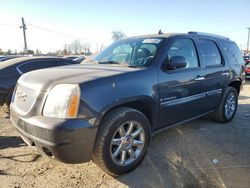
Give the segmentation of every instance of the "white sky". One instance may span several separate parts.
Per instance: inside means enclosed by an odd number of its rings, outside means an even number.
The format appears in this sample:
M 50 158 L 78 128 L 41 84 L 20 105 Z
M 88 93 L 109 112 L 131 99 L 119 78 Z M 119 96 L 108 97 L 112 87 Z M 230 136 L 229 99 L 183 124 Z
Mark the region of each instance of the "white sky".
M 79 39 L 83 42 L 89 42 L 91 45 L 91 50 L 94 51 L 102 45 L 106 46 L 112 42 L 111 37 L 112 30 L 120 30 L 129 36 L 156 33 L 160 28 L 164 32 L 176 32 L 185 33 L 189 31 L 199 31 L 223 35 L 228 37 L 235 41 L 242 49 L 246 48 L 247 34 L 247 27 L 250 27 L 249 11 L 250 9 L 250 0 L 239 0 L 235 1 L 221 0 L 192 0 L 188 1 L 184 0 L 157 0 L 153 1 L 147 0 L 140 0 L 114 1 L 110 0 L 102 1 L 73 0 L 69 1 L 57 0 L 49 1 L 51 0 L 0 0 L 0 48 L 5 51 L 9 49 L 19 51 L 23 51 L 23 36 L 22 31 L 19 27 L 21 24 L 21 17 L 24 17 L 28 29 L 26 29 L 28 48 L 35 51 L 37 48 L 43 52 L 52 52 L 63 48 L 64 43 L 71 43 L 74 39 Z M 62 35 L 33 27 L 28 24 L 34 25 L 70 35 L 71 36 Z

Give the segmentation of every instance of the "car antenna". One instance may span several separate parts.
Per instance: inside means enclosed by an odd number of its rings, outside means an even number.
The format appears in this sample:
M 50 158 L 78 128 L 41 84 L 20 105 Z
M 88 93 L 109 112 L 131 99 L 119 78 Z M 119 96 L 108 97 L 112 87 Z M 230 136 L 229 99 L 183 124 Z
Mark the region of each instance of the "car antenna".
M 159 36 L 161 34 L 163 34 L 162 30 L 160 29 L 158 32 Z

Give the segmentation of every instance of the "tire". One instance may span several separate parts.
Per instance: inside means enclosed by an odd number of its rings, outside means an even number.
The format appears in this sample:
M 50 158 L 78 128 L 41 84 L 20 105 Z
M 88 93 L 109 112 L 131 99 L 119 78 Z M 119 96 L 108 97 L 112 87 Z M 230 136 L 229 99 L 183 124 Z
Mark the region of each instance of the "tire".
M 226 88 L 221 99 L 221 100 L 220 104 L 216 110 L 213 115 L 213 118 L 217 121 L 221 123 L 226 123 L 231 121 L 234 117 L 237 110 L 238 102 L 238 94 L 235 88 L 229 86 L 229 87 Z M 232 106 L 231 110 L 227 110 L 226 104 L 231 97 L 232 101 L 231 99 L 232 103 L 234 103 L 234 107 Z M 231 111 L 231 113 L 228 112 Z M 229 103 L 228 104 L 229 106 Z
M 120 107 L 110 111 L 104 118 L 99 127 L 93 151 L 92 156 L 93 161 L 103 170 L 107 173 L 113 176 L 117 176 L 128 172 L 136 168 L 143 160 L 147 152 L 150 143 L 151 137 L 151 131 L 149 122 L 145 115 L 139 111 L 131 108 L 124 107 Z M 125 129 L 122 132 L 122 127 Z

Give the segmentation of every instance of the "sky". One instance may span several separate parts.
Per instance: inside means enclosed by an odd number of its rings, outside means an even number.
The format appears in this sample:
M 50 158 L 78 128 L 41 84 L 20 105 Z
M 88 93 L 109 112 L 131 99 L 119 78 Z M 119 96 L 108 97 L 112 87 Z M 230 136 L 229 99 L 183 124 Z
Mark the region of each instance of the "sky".
M 157 33 L 160 29 L 165 33 L 172 32 L 185 33 L 189 31 L 197 31 L 217 34 L 226 36 L 235 41 L 242 50 L 246 48 L 248 32 L 247 27 L 250 27 L 250 0 L 153 0 L 125 0 L 127 1 L 109 0 L 101 1 L 93 0 L 89 1 L 85 0 L 24 0 L 0 0 L 0 49 L 5 50 L 9 49 L 19 51 L 23 50 L 24 44 L 22 31 L 19 27 L 23 16 L 27 25 L 26 31 L 28 48 L 32 50 L 38 49 L 45 53 L 63 49 L 64 44 L 70 43 L 74 40 L 78 39 L 83 43 L 89 42 L 92 51 L 98 50 L 102 45 L 106 46 L 112 43 L 112 30 L 120 30 L 128 36 L 140 35 Z

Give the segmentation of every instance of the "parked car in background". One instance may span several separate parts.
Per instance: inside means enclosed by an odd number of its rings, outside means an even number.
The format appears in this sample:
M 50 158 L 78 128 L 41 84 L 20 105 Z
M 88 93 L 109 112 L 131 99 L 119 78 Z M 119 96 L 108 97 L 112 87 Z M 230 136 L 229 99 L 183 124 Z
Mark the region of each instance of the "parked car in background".
M 19 58 L 17 57 L 21 57 L 24 55 L 8 55 L 6 56 L 0 56 L 0 62 L 5 61 L 10 59 Z
M 249 63 L 245 65 L 245 77 L 248 79 L 250 79 L 250 63 Z
M 87 58 L 83 55 L 70 55 L 68 56 L 64 56 L 63 58 L 72 60 L 73 61 L 77 64 L 79 64 Z
M 82 63 L 86 58 L 85 56 L 80 56 L 82 57 L 79 57 L 72 60 L 78 64 Z
M 78 56 L 80 55 L 69 55 L 67 56 L 63 56 L 63 58 L 73 60 L 80 57 Z
M 27 144 L 37 147 L 42 154 L 66 163 L 78 163 L 88 161 L 92 158 L 95 163 L 106 172 L 115 176 L 129 172 L 138 166 L 142 161 L 147 153 L 152 135 L 163 130 L 208 114 L 212 115 L 215 120 L 222 123 L 230 122 L 234 117 L 238 104 L 238 97 L 244 81 L 244 61 L 241 53 L 236 43 L 225 37 L 202 33 L 190 32 L 186 34 L 167 34 L 151 35 L 127 38 L 115 42 L 88 62 L 79 65 L 60 67 L 34 71 L 23 75 L 18 81 L 15 94 L 10 107 L 11 120 Z
M 20 58 L 11 59 L 0 63 L 0 105 L 3 105 L 5 102 L 8 106 L 10 103 L 12 94 L 18 79 L 21 75 L 30 71 L 39 69 L 66 65 L 75 64 L 75 62 L 71 60 L 62 58 L 50 57 L 18 57 Z
M 244 56 L 245 64 L 249 64 L 250 62 L 250 55 L 246 55 Z
M 4 61 L 6 58 L 6 56 L 0 56 L 0 61 Z

